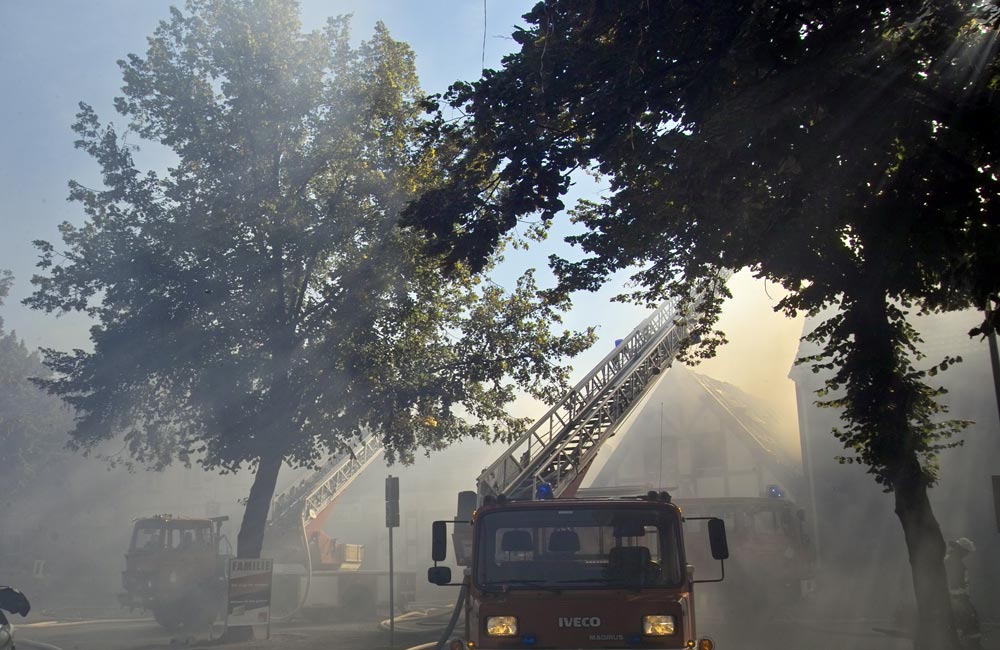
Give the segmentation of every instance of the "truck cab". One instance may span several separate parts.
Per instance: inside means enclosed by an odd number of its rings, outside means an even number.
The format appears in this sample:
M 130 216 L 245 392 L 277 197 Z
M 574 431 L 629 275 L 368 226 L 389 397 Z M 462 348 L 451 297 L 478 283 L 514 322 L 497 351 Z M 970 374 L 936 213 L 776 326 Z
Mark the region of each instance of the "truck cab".
M 169 629 L 214 621 L 220 598 L 224 596 L 226 559 L 230 550 L 221 548 L 228 543 L 221 534 L 221 524 L 227 517 L 207 519 L 158 515 L 153 517 L 137 519 L 134 523 L 130 545 L 125 557 L 125 570 L 121 576 L 125 592 L 119 597 L 124 607 L 150 609 L 158 623 Z
M 693 648 L 697 642 L 693 601 L 693 573 L 685 557 L 681 511 L 667 499 L 562 499 L 484 503 L 473 515 L 471 565 L 464 573 L 466 622 L 462 642 L 467 648 Z M 450 568 L 437 566 L 428 572 L 432 583 L 444 584 L 450 582 Z M 716 555 L 724 555 L 725 529 L 714 539 Z M 440 561 L 441 527 L 435 529 L 435 561 Z M 721 521 L 711 527 L 718 532 Z

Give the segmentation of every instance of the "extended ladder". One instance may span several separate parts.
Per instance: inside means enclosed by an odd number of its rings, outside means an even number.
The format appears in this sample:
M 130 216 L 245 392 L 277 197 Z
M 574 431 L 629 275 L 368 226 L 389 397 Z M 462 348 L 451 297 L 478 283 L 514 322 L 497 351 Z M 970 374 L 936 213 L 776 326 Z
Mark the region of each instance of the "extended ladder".
M 680 300 L 672 299 L 662 304 L 624 339 L 580 382 L 572 389 L 492 464 L 482 472 L 477 481 L 480 503 L 486 495 L 503 496 L 513 499 L 533 499 L 540 484 L 549 483 L 555 497 L 578 485 L 602 445 L 639 402 L 652 383 L 652 379 L 673 362 L 689 332 L 687 323 L 699 314 L 688 314 L 681 320 Z M 700 300 L 697 296 L 686 304 L 699 306 Z M 730 275 L 726 273 L 722 277 L 724 282 Z
M 365 431 L 361 439 L 349 452 L 336 456 L 302 483 L 291 487 L 274 499 L 272 503 L 272 525 L 291 524 L 298 526 L 315 518 L 334 502 L 355 479 L 382 454 L 384 448 L 378 435 Z

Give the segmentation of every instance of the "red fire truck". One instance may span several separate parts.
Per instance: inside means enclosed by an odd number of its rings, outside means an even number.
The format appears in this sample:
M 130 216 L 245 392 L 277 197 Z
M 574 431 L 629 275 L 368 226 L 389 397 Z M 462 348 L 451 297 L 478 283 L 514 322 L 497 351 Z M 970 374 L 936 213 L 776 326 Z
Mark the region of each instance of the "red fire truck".
M 677 498 L 685 518 L 714 517 L 724 520 L 734 560 L 728 565 L 727 585 L 711 596 L 721 603 L 719 615 L 724 616 L 736 613 L 753 614 L 766 608 L 771 610 L 792 604 L 809 595 L 815 590 L 815 557 L 812 544 L 804 526 L 804 511 L 796 508 L 794 503 L 781 496 L 761 497 Z M 702 549 L 708 530 L 695 520 L 684 530 L 690 550 L 689 559 L 697 565 L 708 557 Z
M 681 514 L 666 493 L 653 493 L 641 499 L 549 499 L 529 501 L 486 500 L 468 523 L 457 522 L 455 526 L 471 526 L 472 558 L 462 584 L 466 625 L 460 637 L 462 647 L 477 648 L 545 647 L 550 648 L 713 648 L 711 639 L 696 637 L 693 584 L 721 581 L 721 574 L 697 581 L 685 555 Z M 706 520 L 712 556 L 722 561 L 728 556 L 724 525 L 720 519 Z M 434 533 L 434 562 L 444 561 L 447 544 L 445 522 L 436 522 Z M 428 571 L 430 580 L 437 584 L 451 584 L 451 568 L 437 565 Z
M 454 539 L 458 565 L 466 567 L 460 582 L 461 592 L 452 621 L 465 613 L 465 624 L 451 648 L 686 648 L 713 649 L 712 639 L 697 636 L 695 625 L 694 583 L 720 581 L 724 576 L 724 563 L 715 574 L 699 580 L 685 553 L 682 513 L 666 492 L 650 492 L 644 497 L 608 499 L 573 498 L 603 443 L 611 438 L 690 336 L 680 316 L 690 305 L 667 302 L 628 335 L 596 367 L 478 477 L 478 492 L 460 494 Z M 427 573 L 431 583 L 451 585 L 451 567 L 437 565 L 446 556 L 447 522 L 434 522 L 432 554 L 435 564 Z M 705 522 L 712 556 L 721 561 L 728 557 L 724 521 L 708 517 Z M 691 301 L 697 310 L 698 296 Z

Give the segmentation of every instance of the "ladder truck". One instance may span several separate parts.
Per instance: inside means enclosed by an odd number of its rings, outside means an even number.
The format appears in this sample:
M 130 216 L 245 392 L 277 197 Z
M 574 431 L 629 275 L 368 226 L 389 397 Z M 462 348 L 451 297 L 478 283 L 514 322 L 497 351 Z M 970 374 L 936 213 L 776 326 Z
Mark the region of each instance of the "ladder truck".
M 719 582 L 724 576 L 724 562 L 719 577 L 697 581 L 685 554 L 682 513 L 667 492 L 652 492 L 630 498 L 574 498 L 584 477 L 601 448 L 644 397 L 661 372 L 670 366 L 689 334 L 678 300 L 666 301 L 623 340 L 596 367 L 478 477 L 478 491 L 459 494 L 459 512 L 454 522 L 433 522 L 432 567 L 427 571 L 430 583 L 462 586 L 451 625 L 439 645 L 449 642 L 450 648 L 695 648 L 712 650 L 714 641 L 696 634 L 693 585 L 698 582 Z M 706 516 L 712 558 L 722 562 L 729 556 L 723 520 Z M 453 539 L 457 564 L 465 567 L 461 580 L 453 584 L 450 567 L 437 565 L 447 558 L 447 524 L 454 524 Z M 464 631 L 448 641 L 459 615 L 465 613 Z
M 288 616 L 299 610 L 337 610 L 350 615 L 375 615 L 384 607 L 388 592 L 388 571 L 363 569 L 364 547 L 358 544 L 345 544 L 329 537 L 322 528 L 345 490 L 382 455 L 384 448 L 379 436 L 368 430 L 362 430 L 357 443 L 348 451 L 334 457 L 317 471 L 273 498 L 267 538 L 268 550 L 279 559 L 275 567 L 275 599 L 278 610 Z M 405 603 L 415 598 L 415 573 L 396 571 L 396 602 Z

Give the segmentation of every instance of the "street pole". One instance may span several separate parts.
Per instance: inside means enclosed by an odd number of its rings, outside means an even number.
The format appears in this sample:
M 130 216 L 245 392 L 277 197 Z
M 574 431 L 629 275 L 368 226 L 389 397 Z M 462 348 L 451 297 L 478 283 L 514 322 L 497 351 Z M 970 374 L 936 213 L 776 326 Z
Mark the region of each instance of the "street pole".
M 393 528 L 389 527 L 389 596 L 390 618 L 390 649 L 394 648 L 394 576 L 393 553 Z
M 386 517 L 386 526 L 389 530 L 389 601 L 390 615 L 389 619 L 390 625 L 390 649 L 394 647 L 394 568 L 393 545 L 393 528 L 399 527 L 399 478 L 389 475 L 386 480 L 385 487 Z

